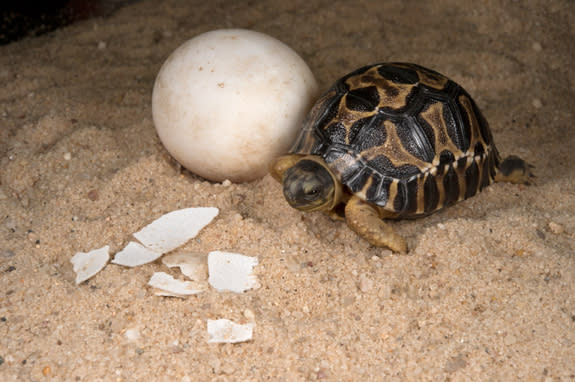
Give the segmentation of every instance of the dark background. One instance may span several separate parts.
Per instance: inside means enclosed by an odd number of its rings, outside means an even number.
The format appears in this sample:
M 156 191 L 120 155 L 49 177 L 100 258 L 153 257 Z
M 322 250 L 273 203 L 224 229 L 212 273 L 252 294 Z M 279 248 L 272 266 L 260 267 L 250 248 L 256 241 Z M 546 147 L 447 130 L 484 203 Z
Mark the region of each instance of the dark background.
M 109 15 L 122 6 L 135 1 L 133 0 L 58 0 L 38 2 L 37 0 L 27 0 L 15 1 L 11 0 L 2 2 L 0 6 L 0 46 L 28 37 L 34 37 L 51 31 L 79 20 Z

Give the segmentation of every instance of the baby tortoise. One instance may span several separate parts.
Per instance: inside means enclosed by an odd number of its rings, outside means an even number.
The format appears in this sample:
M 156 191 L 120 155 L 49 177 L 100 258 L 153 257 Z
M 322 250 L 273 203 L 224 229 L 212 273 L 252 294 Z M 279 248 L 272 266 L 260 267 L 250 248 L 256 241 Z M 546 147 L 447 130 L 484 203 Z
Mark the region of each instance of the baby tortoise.
M 344 217 L 350 228 L 373 245 L 387 247 L 396 252 L 407 252 L 406 241 L 381 219 L 413 218 L 427 215 L 473 196 L 495 181 L 502 181 L 527 184 L 532 176 L 529 164 L 514 155 L 502 161 L 494 144 L 488 124 L 469 94 L 460 86 L 441 74 L 418 65 L 406 63 L 383 63 L 360 68 L 338 80 L 318 101 L 309 113 L 302 130 L 289 154 L 278 158 L 271 164 L 271 175 L 283 184 L 284 195 L 290 206 L 303 211 L 324 211 L 334 218 Z

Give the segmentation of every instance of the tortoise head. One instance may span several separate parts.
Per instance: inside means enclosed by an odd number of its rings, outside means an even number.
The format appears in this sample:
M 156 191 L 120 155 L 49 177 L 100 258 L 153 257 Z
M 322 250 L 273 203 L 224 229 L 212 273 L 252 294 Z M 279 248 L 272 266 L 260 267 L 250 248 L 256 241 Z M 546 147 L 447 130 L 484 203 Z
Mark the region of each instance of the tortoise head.
M 339 197 L 339 184 L 325 164 L 321 159 L 312 159 L 309 157 L 304 157 L 284 172 L 283 179 L 283 191 L 285 198 L 292 207 L 303 211 L 330 210 L 337 204 Z

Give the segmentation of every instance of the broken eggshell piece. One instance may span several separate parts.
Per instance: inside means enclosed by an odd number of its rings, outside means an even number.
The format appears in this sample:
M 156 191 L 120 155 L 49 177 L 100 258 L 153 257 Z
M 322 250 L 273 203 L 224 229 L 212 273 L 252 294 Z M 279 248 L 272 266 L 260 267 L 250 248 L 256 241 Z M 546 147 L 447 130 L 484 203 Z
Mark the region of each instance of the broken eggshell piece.
M 167 255 L 162 258 L 162 263 L 170 268 L 179 267 L 181 272 L 191 280 L 200 281 L 205 281 L 207 278 L 207 267 L 206 256 L 205 254 L 185 252 L 186 253 L 174 253 Z
M 155 272 L 148 283 L 148 285 L 160 290 L 154 293 L 159 296 L 184 297 L 200 293 L 204 291 L 206 287 L 194 282 L 177 280 L 172 276 L 164 272 Z
M 220 319 L 216 320 L 207 320 L 207 331 L 209 336 L 208 343 L 237 343 L 251 340 L 253 336 L 253 331 L 255 324 L 251 323 L 245 324 L 238 324 L 226 319 Z
M 76 279 L 75 281 L 77 285 L 87 280 L 92 277 L 105 267 L 109 259 L 109 246 L 104 246 L 104 247 L 84 253 L 85 252 L 78 252 L 70 260 L 73 265 L 73 269 L 76 274 Z
M 210 285 L 220 292 L 225 291 L 230 291 L 240 293 L 250 289 L 256 289 L 260 286 L 256 275 L 253 274 L 253 269 L 258 263 L 257 257 L 251 257 L 239 254 L 226 252 L 214 251 L 209 253 L 208 258 L 208 269 L 209 277 L 208 281 Z
M 133 235 L 137 239 L 146 247 L 156 252 L 165 253 L 169 252 L 185 243 L 196 236 L 200 230 L 210 223 L 218 214 L 218 208 L 212 207 L 201 207 L 197 208 L 189 208 L 173 211 L 162 216 L 151 223 Z
M 114 258 L 111 262 L 115 264 L 120 265 L 131 267 L 139 266 L 145 264 L 152 262 L 162 256 L 162 253 L 150 249 L 136 242 L 129 242 L 127 246 L 121 251 L 117 253 Z

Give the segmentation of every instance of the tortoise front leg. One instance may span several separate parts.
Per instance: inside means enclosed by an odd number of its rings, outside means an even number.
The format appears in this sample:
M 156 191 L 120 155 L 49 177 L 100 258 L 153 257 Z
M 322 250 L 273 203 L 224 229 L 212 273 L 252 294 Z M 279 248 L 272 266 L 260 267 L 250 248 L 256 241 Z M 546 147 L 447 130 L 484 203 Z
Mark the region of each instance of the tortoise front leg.
M 407 245 L 404 239 L 393 230 L 393 228 L 384 222 L 377 209 L 368 203 L 353 195 L 348 202 L 345 209 L 345 218 L 348 225 L 352 230 L 365 239 L 371 244 L 378 247 L 387 247 L 396 252 L 407 253 Z

